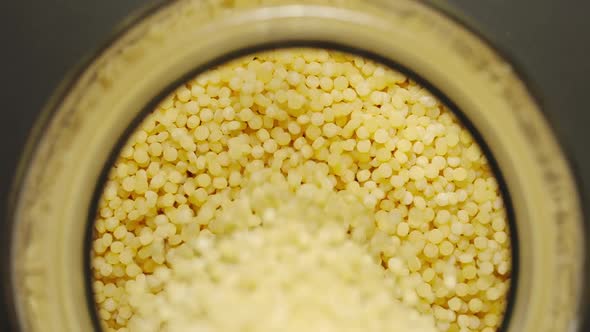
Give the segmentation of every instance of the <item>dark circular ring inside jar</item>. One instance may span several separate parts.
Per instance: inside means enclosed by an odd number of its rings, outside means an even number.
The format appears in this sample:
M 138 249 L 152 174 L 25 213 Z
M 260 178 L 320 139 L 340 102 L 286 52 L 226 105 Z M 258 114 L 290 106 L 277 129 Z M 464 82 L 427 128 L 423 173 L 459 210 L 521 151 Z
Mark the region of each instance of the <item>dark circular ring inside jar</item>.
M 315 178 L 306 173 L 321 174 L 330 182 L 332 191 L 351 193 L 372 214 L 370 224 L 347 226 L 349 240 L 366 246 L 369 254 L 397 285 L 392 298 L 435 320 L 438 330 L 496 331 L 501 324 L 511 280 L 512 258 L 508 217 L 501 191 L 502 181 L 486 148 L 452 112 L 426 89 L 407 76 L 369 59 L 347 53 L 317 49 L 285 49 L 248 55 L 203 73 L 177 88 L 145 118 L 120 151 L 100 196 L 92 244 L 93 256 L 90 263 L 99 318 L 109 330 L 120 330 L 136 317 L 155 319 L 154 324 L 165 327 L 156 315 L 140 313 L 147 300 L 170 297 L 164 281 L 177 272 L 168 259 L 194 237 L 223 237 L 239 229 L 235 224 L 217 225 L 215 218 L 226 206 L 223 201 L 208 204 L 209 199 L 235 201 L 249 177 L 261 168 L 281 174 L 293 192 L 303 183 L 314 184 Z M 141 284 L 147 297 L 131 300 L 125 292 Z M 245 233 L 260 226 L 254 220 Z M 254 217 L 261 210 L 252 209 Z

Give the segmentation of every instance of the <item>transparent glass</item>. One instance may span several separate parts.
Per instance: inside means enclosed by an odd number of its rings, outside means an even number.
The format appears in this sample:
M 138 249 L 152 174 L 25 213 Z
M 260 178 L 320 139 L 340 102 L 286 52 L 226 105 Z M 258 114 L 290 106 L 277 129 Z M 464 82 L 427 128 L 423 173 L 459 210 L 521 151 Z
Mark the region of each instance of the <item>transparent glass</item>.
M 412 0 L 315 0 L 299 1 L 277 0 L 180 0 L 161 4 L 138 17 L 64 86 L 47 107 L 43 123 L 39 125 L 22 164 L 20 182 L 13 213 L 12 276 L 14 306 L 23 331 L 91 331 L 94 326 L 87 274 L 89 223 L 92 219 L 97 187 L 121 140 L 141 115 L 179 83 L 212 66 L 239 55 L 271 47 L 301 45 L 334 48 L 366 55 L 414 75 L 456 106 L 488 148 L 505 183 L 505 192 L 511 201 L 515 252 L 514 257 L 518 268 L 510 311 L 504 330 L 512 332 L 569 331 L 576 329 L 583 260 L 581 215 L 577 192 L 564 156 L 525 85 L 506 60 L 477 36 L 452 18 L 421 2 Z

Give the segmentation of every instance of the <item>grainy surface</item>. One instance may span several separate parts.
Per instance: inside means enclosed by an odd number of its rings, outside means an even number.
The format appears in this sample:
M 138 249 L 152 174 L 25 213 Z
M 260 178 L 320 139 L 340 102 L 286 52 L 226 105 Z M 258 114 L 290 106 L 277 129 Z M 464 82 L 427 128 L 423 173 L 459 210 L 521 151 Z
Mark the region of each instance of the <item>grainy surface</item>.
M 5 225 L 6 202 L 14 171 L 28 133 L 41 108 L 68 69 L 108 37 L 114 25 L 147 1 L 137 0 L 104 0 L 99 2 L 88 0 L 23 0 L 19 1 L 3 1 L 0 5 L 0 89 L 1 110 L 0 133 L 2 158 L 0 164 L 0 218 L 3 222 L 1 236 L 6 236 Z M 590 120 L 590 111 L 587 106 L 587 78 L 590 74 L 590 62 L 586 60 L 590 47 L 590 21 L 585 17 L 590 7 L 590 2 L 582 0 L 518 0 L 450 0 L 451 4 L 468 16 L 516 61 L 534 84 L 543 103 L 545 112 L 566 148 L 578 173 L 581 189 L 586 193 L 590 191 L 590 154 L 585 153 L 590 134 L 586 127 Z M 9 315 L 0 307 L 0 331 L 14 331 L 8 324 Z M 2 248 L 0 278 L 6 278 L 4 262 L 6 250 Z M 587 195 L 584 202 L 586 207 L 590 206 L 590 200 Z M 7 284 L 4 280 L 0 280 L 1 288 Z M 3 247 L 8 241 L 2 240 Z M 2 289 L 4 295 L 8 290 Z

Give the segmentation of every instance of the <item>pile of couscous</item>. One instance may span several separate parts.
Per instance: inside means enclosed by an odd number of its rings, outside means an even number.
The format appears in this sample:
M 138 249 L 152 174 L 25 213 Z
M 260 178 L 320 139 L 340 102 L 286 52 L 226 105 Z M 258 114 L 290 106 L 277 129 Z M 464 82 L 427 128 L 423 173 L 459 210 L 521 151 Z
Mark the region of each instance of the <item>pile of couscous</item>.
M 316 49 L 287 49 L 246 56 L 204 73 L 177 89 L 150 114 L 133 134 L 112 169 L 102 195 L 96 220 L 92 255 L 93 283 L 98 314 L 106 331 L 288 331 L 408 331 L 496 331 L 502 320 L 510 278 L 511 260 L 506 215 L 496 181 L 476 142 L 449 110 L 423 88 L 399 72 L 355 55 Z
M 168 268 L 156 270 L 159 293 L 155 296 L 147 278 L 139 278 L 126 284 L 129 304 L 138 309 L 128 323 L 127 328 L 134 331 L 321 331 L 325 332 L 358 331 L 408 331 L 435 332 L 433 319 L 403 305 L 392 296 L 396 289 L 394 282 L 361 243 L 352 240 L 346 235 L 349 224 L 363 224 L 371 221 L 371 211 L 362 205 L 357 198 L 345 191 L 335 192 L 330 181 L 320 177 L 300 186 L 292 186 L 284 176 L 269 169 L 255 173 L 247 185 L 241 189 L 236 198 L 221 205 L 215 220 L 224 227 L 223 236 L 216 236 L 206 230 L 183 245 L 168 249 L 167 258 Z M 244 220 L 254 220 L 263 227 L 248 227 Z

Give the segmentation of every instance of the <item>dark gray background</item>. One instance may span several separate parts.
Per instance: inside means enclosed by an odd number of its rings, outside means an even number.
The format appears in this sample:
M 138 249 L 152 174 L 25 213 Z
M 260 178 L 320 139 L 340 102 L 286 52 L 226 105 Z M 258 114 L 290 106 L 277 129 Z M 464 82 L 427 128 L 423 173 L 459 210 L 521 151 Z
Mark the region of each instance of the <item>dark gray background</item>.
M 102 42 L 108 39 L 110 32 L 128 14 L 148 2 L 139 0 L 1 0 L 0 5 L 0 116 L 0 221 L 5 219 L 6 200 L 16 165 L 29 131 L 41 108 L 68 70 Z M 449 0 L 457 11 L 462 13 L 511 57 L 533 85 L 548 117 L 579 176 L 581 191 L 590 192 L 590 153 L 588 147 L 590 143 L 590 85 L 586 82 L 590 76 L 590 65 L 588 54 L 590 50 L 590 21 L 587 17 L 590 7 L 590 0 Z M 7 323 L 10 316 L 0 306 L 0 331 L 13 331 Z M 4 286 L 5 269 L 0 269 L 0 287 Z M 6 253 L 5 237 L 1 249 L 3 257 Z M 583 205 L 590 207 L 587 194 Z M 589 327 L 581 331 L 590 331 Z

